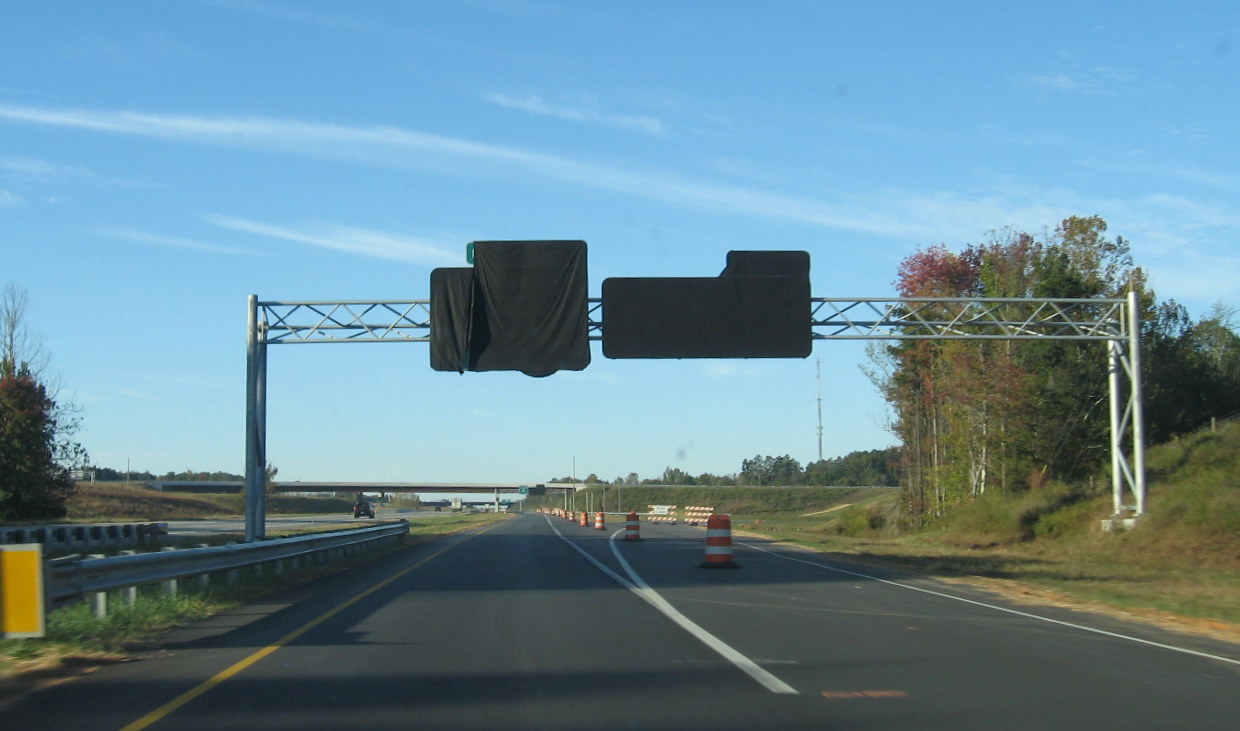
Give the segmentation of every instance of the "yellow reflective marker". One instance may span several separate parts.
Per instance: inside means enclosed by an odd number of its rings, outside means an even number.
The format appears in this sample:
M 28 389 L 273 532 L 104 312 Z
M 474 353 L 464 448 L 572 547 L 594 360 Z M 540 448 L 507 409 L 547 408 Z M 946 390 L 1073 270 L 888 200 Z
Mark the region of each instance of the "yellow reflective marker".
M 17 544 L 13 545 L 0 545 L 0 637 L 7 639 L 44 637 L 44 600 L 41 544 Z

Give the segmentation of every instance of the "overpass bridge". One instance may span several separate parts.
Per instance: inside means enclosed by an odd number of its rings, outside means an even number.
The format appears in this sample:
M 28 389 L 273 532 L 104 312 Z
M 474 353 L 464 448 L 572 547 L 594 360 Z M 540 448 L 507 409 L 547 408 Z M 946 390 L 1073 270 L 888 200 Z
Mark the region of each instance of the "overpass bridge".
M 403 492 L 410 493 L 474 493 L 519 492 L 521 488 L 526 488 L 529 494 L 545 494 L 546 485 L 540 484 L 535 485 L 511 483 L 420 482 L 315 482 L 296 481 L 275 483 L 277 492 L 352 492 L 383 493 Z
M 540 495 L 546 492 L 545 484 L 439 482 L 368 482 L 352 481 L 332 482 L 310 481 L 275 482 L 276 491 L 282 493 L 306 492 L 379 493 L 488 493 L 519 493 L 521 488 L 527 488 L 529 495 Z M 180 492 L 240 493 L 244 488 L 244 481 L 167 481 L 157 480 L 149 483 L 152 488 L 161 491 Z M 572 489 L 571 484 L 552 486 L 568 490 Z

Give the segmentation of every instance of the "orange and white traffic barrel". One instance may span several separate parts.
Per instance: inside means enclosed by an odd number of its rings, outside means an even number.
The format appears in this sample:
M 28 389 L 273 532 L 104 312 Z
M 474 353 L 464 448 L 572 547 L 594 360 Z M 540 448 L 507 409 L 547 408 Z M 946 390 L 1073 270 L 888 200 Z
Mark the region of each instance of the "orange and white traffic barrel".
M 588 513 L 584 510 L 580 511 L 579 522 L 580 527 L 588 527 Z
M 639 519 L 638 514 L 634 511 L 630 511 L 626 517 L 626 523 L 624 540 L 629 541 L 637 541 L 641 540 L 640 535 Z
M 566 511 L 565 516 L 566 520 L 570 521 L 574 521 L 576 516 L 574 511 Z
M 594 529 L 599 530 L 605 530 L 605 516 L 604 512 L 600 511 L 595 513 Z
M 707 521 L 707 535 L 704 561 L 700 566 L 704 568 L 738 568 L 733 558 L 733 552 L 730 521 L 730 515 L 711 514 Z

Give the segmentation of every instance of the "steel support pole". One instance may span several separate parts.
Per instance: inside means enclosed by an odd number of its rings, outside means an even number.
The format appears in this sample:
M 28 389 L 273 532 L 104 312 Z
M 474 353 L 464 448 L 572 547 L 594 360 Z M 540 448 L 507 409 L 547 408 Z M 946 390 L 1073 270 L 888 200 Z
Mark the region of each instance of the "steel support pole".
M 1145 433 L 1144 424 L 1139 303 L 1136 291 L 1130 291 L 1128 295 L 1129 334 L 1129 365 L 1131 370 L 1129 395 L 1130 403 L 1129 411 L 1132 424 L 1133 490 L 1136 503 L 1136 516 L 1144 516 L 1146 497 Z
M 1121 373 L 1124 367 L 1121 342 L 1109 339 L 1106 344 L 1108 356 L 1110 433 L 1111 472 L 1113 501 L 1113 517 L 1119 517 L 1123 509 L 1125 482 L 1123 471 L 1124 467 L 1123 440 L 1124 428 L 1121 415 Z
M 265 406 L 264 402 L 265 358 L 265 345 L 261 341 L 258 319 L 257 295 L 250 295 L 248 301 L 246 406 L 245 512 L 245 541 L 251 542 L 264 538 L 265 528 L 264 490 L 265 466 L 264 446 L 265 442 Z
M 265 521 L 267 489 L 267 470 L 266 448 L 267 426 L 266 388 L 267 384 L 267 346 L 266 342 L 267 324 L 265 317 L 258 321 L 258 339 L 257 348 L 259 372 L 256 387 L 256 415 L 258 431 L 258 457 L 259 489 L 257 493 L 255 509 L 256 514 L 257 538 L 265 538 Z

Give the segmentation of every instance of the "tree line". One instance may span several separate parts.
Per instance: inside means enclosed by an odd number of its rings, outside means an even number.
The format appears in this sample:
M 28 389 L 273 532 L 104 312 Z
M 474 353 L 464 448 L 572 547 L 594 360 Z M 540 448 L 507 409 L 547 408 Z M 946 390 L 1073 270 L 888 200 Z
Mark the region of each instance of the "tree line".
M 789 455 L 778 456 L 760 455 L 742 460 L 740 472 L 723 475 L 705 473 L 694 476 L 679 468 L 667 467 L 659 477 L 642 479 L 637 473 L 619 477 L 609 482 L 592 473 L 583 479 L 576 479 L 570 476 L 554 478 L 547 482 L 554 484 L 578 483 L 592 485 L 636 486 L 641 485 L 702 486 L 788 486 L 801 485 L 824 486 L 898 486 L 900 478 L 899 473 L 901 456 L 899 446 L 885 449 L 857 451 L 841 457 L 810 462 L 803 466 Z
M 94 473 L 95 479 L 101 481 L 121 481 L 126 480 L 138 482 L 165 481 L 192 481 L 196 482 L 215 481 L 244 481 L 244 476 L 237 474 L 220 471 L 209 472 L 192 470 L 185 470 L 178 472 L 169 471 L 159 476 L 147 471 L 120 470 L 108 467 L 93 466 L 85 469 Z
M 1067 341 L 909 340 L 871 351 L 875 367 L 871 374 L 896 412 L 893 430 L 902 443 L 901 473 L 907 516 L 924 523 L 990 491 L 1013 492 L 1036 489 L 1050 481 L 1081 481 L 1109 460 L 1108 366 L 1106 348 L 1098 343 Z M 1142 371 L 1147 442 L 1159 443 L 1240 410 L 1240 338 L 1235 334 L 1235 309 L 1220 304 L 1196 322 L 1175 300 L 1160 301 L 1148 285 L 1145 271 L 1133 263 L 1127 240 L 1106 237 L 1107 223 L 1100 217 L 1071 217 L 1042 237 L 1009 229 L 955 252 L 941 244 L 917 251 L 901 263 L 895 285 L 902 297 L 950 297 L 1121 298 L 1130 290 L 1138 295 L 1141 321 Z

